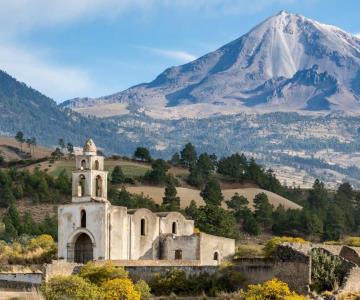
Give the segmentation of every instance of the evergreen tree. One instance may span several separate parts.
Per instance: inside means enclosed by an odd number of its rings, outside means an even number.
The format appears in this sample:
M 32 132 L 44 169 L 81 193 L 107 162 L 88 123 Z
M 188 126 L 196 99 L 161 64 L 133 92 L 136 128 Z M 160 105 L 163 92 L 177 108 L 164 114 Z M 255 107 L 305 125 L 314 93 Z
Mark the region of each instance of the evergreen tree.
M 65 169 L 63 169 L 58 176 L 55 181 L 55 185 L 58 190 L 62 193 L 67 195 L 71 194 L 71 184 L 70 179 Z
M 265 226 L 270 226 L 272 223 L 272 218 L 273 208 L 271 204 L 269 203 L 267 195 L 264 193 L 260 193 L 255 196 L 254 200 L 255 216 L 256 220 L 261 224 Z
M 11 203 L 15 202 L 15 198 L 9 185 L 5 185 L 1 190 L 0 197 L 0 207 L 6 208 L 10 206 Z
M 323 183 L 317 179 L 316 179 L 311 190 L 309 194 L 308 201 L 309 204 L 312 209 L 321 212 L 321 211 L 325 213 L 325 210 L 327 202 L 327 192 Z
M 324 240 L 339 240 L 341 237 L 344 231 L 344 226 L 345 218 L 344 213 L 336 204 L 330 206 L 326 214 L 326 216 L 324 224 Z
M 177 197 L 177 192 L 176 187 L 174 183 L 174 180 L 169 179 L 166 184 L 165 189 L 163 200 L 163 205 L 167 210 L 174 211 L 178 211 L 180 208 L 180 199 L 181 198 Z
M 65 149 L 65 142 L 63 138 L 61 138 L 58 140 L 58 144 L 62 150 Z
M 22 144 L 23 144 L 25 140 L 24 135 L 22 131 L 18 131 L 15 136 L 15 138 L 20 144 L 21 150 L 22 152 Z
M 210 179 L 206 184 L 204 188 L 201 192 L 200 194 L 201 196 L 204 200 L 206 204 L 207 205 L 211 205 L 220 206 L 223 199 L 223 196 L 219 182 L 214 178 L 210 178 Z
M 184 166 L 189 168 L 191 165 L 195 164 L 197 157 L 196 149 L 195 148 L 193 144 L 189 143 L 185 145 L 184 149 L 180 152 L 181 158 L 181 164 Z
M 148 149 L 144 147 L 137 147 L 134 153 L 134 157 L 140 159 L 140 160 L 150 162 L 152 159 L 150 153 Z
M 250 210 L 251 209 L 244 209 L 242 214 L 243 220 L 242 226 L 243 230 L 251 235 L 259 235 L 260 233 L 260 228 L 255 218 Z
M 167 174 L 169 167 L 165 161 L 161 159 L 158 159 L 152 162 L 152 170 L 147 172 L 144 177 L 145 181 L 147 181 L 153 184 L 160 184 L 165 183 L 168 177 Z
M 116 165 L 113 170 L 111 176 L 111 183 L 113 184 L 117 184 L 124 183 L 125 181 L 125 176 L 123 172 L 121 167 L 118 165 Z
M 179 165 L 180 163 L 180 156 L 178 152 L 177 151 L 174 155 L 173 153 L 172 159 L 171 157 L 170 163 L 175 166 Z

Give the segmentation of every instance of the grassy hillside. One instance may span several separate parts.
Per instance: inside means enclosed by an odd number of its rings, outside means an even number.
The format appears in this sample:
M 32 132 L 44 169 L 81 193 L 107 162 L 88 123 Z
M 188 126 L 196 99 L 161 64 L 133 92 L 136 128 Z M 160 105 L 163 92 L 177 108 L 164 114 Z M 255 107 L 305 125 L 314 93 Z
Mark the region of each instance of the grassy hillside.
M 251 206 L 253 205 L 253 200 L 256 194 L 263 192 L 267 194 L 269 201 L 275 208 L 280 205 L 282 205 L 287 209 L 298 209 L 302 207 L 293 202 L 274 193 L 258 188 L 238 188 L 236 189 L 222 189 L 225 201 L 229 199 L 236 193 L 240 193 L 238 194 L 244 196 L 248 199 Z M 160 187 L 146 186 L 130 186 L 126 188 L 130 193 L 139 194 L 143 193 L 146 196 L 148 196 L 154 200 L 158 204 L 162 204 L 162 199 L 164 195 L 164 188 Z M 190 204 L 191 200 L 195 200 L 198 206 L 205 204 L 200 194 L 200 190 L 182 187 L 177 187 L 178 196 L 179 196 L 181 200 L 181 207 L 184 208 Z M 226 207 L 225 202 L 222 206 Z
M 30 157 L 30 149 L 26 143 L 23 143 L 21 150 L 21 144 L 13 138 L 0 136 L 0 154 L 6 161 L 17 160 L 28 158 L 38 159 L 41 158 L 50 156 L 52 151 L 50 148 L 46 148 L 38 145 L 34 147 L 34 151 L 31 149 L 32 154 Z

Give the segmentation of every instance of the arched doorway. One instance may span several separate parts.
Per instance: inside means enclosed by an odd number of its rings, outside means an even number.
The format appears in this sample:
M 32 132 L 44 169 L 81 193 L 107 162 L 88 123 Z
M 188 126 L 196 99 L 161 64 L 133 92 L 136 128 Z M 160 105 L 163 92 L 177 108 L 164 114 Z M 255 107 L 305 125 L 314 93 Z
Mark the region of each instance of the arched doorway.
M 77 263 L 85 263 L 89 261 L 93 260 L 93 245 L 91 240 L 89 236 L 85 233 L 81 233 L 76 240 L 75 244 L 74 255 L 74 261 Z

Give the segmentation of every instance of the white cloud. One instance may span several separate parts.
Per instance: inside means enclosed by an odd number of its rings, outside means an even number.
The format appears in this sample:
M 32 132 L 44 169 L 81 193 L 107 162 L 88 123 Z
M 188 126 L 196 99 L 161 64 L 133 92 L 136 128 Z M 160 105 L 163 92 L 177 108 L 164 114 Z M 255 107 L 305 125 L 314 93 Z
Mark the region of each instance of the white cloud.
M 360 38 L 360 32 L 358 33 L 356 33 L 355 36 L 359 38 Z
M 150 51 L 163 57 L 170 58 L 180 62 L 183 63 L 189 62 L 194 60 L 198 57 L 194 55 L 184 51 L 178 50 L 172 50 L 156 48 L 148 47 L 140 47 L 146 50 Z
M 253 13 L 264 9 L 275 4 L 287 4 L 296 2 L 299 0 L 253 0 L 249 1 L 229 0 L 145 0 L 9 0 L 11 1 L 2 0 L 0 3 L 0 30 L 2 34 L 13 34 L 18 32 L 31 30 L 40 27 L 47 27 L 60 24 L 68 25 L 72 22 L 84 21 L 89 18 L 107 17 L 114 18 L 130 10 L 142 11 L 143 12 L 164 8 L 188 11 L 189 10 L 201 12 L 203 14 L 218 15 L 244 13 Z
M 47 59 L 43 57 L 37 56 L 26 50 L 22 49 L 17 45 L 3 45 L 0 48 L 0 69 L 5 71 L 18 80 L 24 82 L 48 96 L 58 100 L 63 100 L 68 99 L 77 95 L 89 95 L 89 92 L 95 92 L 96 87 L 89 75 L 85 71 L 71 67 L 57 65 L 47 61 Z

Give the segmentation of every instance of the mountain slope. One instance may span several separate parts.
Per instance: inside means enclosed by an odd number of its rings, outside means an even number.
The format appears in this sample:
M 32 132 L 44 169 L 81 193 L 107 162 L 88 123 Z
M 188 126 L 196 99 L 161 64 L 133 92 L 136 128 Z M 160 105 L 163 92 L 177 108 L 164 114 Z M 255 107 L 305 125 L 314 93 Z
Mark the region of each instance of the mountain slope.
M 117 128 L 109 124 L 105 124 L 99 120 L 86 118 L 77 113 L 67 109 L 59 108 L 53 100 L 47 97 L 23 83 L 18 81 L 3 71 L 0 71 L 0 135 L 14 136 L 17 131 L 23 131 L 25 137 L 36 137 L 38 144 L 50 146 L 57 145 L 59 138 L 63 138 L 67 141 L 71 142 L 75 145 L 81 145 L 86 138 L 91 137 L 95 138 L 100 145 L 104 145 L 108 151 L 115 151 L 121 142 L 115 139 Z M 125 138 L 125 144 L 130 147 L 133 143 Z
M 241 37 L 215 51 L 205 55 L 194 61 L 184 65 L 167 69 L 152 82 L 138 85 L 116 94 L 96 99 L 76 99 L 67 101 L 61 105 L 79 111 L 85 107 L 88 114 L 92 113 L 91 108 L 98 109 L 112 103 L 125 103 L 130 111 L 140 110 L 147 112 L 150 116 L 164 117 L 164 113 L 170 118 L 185 116 L 204 116 L 215 113 L 229 114 L 242 111 L 257 112 L 282 111 L 321 111 L 326 112 L 339 110 L 360 113 L 360 39 L 353 36 L 333 26 L 321 24 L 315 21 L 296 14 L 291 14 L 283 11 L 266 20 Z M 121 114 L 115 108 L 113 115 Z

